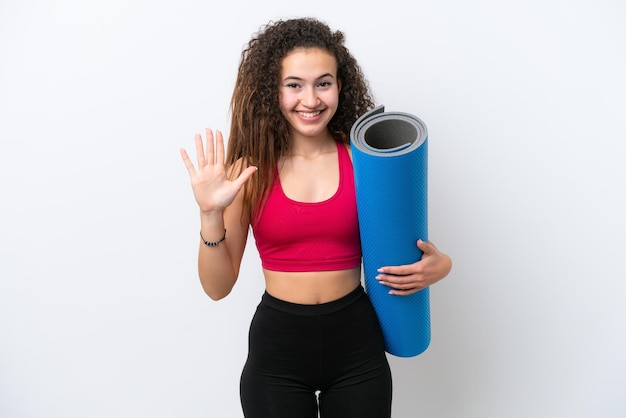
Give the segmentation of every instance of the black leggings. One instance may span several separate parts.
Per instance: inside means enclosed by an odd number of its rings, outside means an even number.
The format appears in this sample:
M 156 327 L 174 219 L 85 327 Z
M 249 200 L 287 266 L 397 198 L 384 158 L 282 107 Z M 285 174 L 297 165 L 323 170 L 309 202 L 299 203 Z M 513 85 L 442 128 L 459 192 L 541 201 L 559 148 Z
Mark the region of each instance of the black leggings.
M 319 411 L 320 418 L 389 418 L 391 414 L 392 383 L 390 370 L 384 350 L 382 333 L 370 300 L 360 286 L 347 296 L 332 302 L 316 305 L 301 305 L 279 300 L 265 292 L 252 321 L 249 337 L 249 353 L 241 378 L 241 400 L 245 418 L 316 418 Z

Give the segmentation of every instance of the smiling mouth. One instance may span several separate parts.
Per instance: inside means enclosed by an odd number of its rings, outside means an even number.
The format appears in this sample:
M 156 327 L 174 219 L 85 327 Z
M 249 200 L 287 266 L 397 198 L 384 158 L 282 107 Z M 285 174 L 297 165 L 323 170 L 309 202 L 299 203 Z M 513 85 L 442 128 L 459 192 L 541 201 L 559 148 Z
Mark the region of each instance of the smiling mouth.
M 307 118 L 313 118 L 317 116 L 321 113 L 321 111 L 309 112 L 304 112 L 298 111 L 297 113 L 301 116 Z

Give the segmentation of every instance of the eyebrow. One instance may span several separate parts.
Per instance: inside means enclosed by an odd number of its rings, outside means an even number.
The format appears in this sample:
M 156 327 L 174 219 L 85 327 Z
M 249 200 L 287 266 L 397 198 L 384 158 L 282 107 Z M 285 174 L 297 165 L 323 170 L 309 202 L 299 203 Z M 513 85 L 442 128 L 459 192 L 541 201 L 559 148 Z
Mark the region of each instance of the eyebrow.
M 291 80 L 302 81 L 305 79 L 295 76 L 288 76 L 283 79 L 283 81 Z M 335 78 L 335 76 L 334 75 L 330 73 L 326 73 L 316 78 L 316 80 L 319 80 L 324 78 L 327 77 Z

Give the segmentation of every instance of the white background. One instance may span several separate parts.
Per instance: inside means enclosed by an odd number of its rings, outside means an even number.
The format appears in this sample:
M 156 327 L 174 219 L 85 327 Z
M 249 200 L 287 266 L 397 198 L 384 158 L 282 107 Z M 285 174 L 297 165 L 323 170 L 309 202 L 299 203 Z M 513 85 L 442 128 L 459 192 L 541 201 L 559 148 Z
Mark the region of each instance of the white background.
M 139 0 L 79 1 L 1 0 L 0 7 L 0 415 L 5 418 L 196 417 L 241 417 L 238 394 L 239 374 L 246 355 L 248 325 L 264 286 L 254 245 L 245 255 L 241 277 L 230 297 L 216 303 L 204 296 L 196 275 L 199 217 L 178 148 L 193 149 L 193 135 L 207 127 L 228 130 L 228 107 L 240 52 L 250 36 L 271 19 L 312 15 L 345 32 L 348 45 L 365 70 L 379 105 L 420 116 L 429 127 L 430 238 L 454 259 L 453 273 L 431 289 L 433 343 L 425 354 L 411 359 L 390 358 L 394 376 L 394 417 L 480 418 L 576 417 L 626 417 L 626 264 L 625 249 L 626 7 L 621 0 L 433 1 L 385 1 L 375 6 L 337 1 L 214 2 L 194 0 L 159 2 Z

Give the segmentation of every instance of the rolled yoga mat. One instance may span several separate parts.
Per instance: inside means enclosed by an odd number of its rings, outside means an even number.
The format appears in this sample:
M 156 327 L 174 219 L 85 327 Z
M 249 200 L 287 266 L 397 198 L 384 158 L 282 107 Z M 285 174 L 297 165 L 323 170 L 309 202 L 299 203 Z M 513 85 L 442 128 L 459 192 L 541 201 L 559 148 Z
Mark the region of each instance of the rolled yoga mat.
M 422 253 L 416 245 L 418 238 L 427 241 L 427 128 L 421 120 L 411 114 L 396 112 L 385 112 L 382 104 L 364 114 L 356 121 L 351 130 L 351 139 L 357 206 L 363 258 L 364 284 L 378 317 L 383 333 L 387 352 L 398 357 L 412 357 L 424 352 L 430 344 L 430 300 L 428 287 L 409 296 L 397 296 L 388 294 L 390 288 L 376 281 L 379 267 L 411 264 L 421 259 Z

